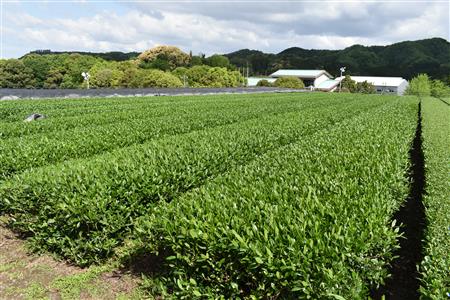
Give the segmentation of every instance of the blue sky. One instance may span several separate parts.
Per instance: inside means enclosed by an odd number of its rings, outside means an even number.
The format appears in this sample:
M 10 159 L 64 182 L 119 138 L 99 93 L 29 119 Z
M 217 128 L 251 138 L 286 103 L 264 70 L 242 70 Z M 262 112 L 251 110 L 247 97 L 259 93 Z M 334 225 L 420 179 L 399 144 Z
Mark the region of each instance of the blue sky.
M 405 40 L 439 37 L 449 40 L 449 1 L 338 1 L 259 1 L 255 0 L 237 1 L 163 1 L 64 1 L 19 1 L 3 0 L 3 57 L 19 57 L 32 50 L 40 49 L 86 51 L 141 51 L 160 44 L 176 45 L 186 51 L 191 50 L 195 53 L 226 53 L 244 48 L 256 49 L 275 53 L 292 46 L 320 49 L 341 49 L 356 43 L 366 45 L 383 45 Z

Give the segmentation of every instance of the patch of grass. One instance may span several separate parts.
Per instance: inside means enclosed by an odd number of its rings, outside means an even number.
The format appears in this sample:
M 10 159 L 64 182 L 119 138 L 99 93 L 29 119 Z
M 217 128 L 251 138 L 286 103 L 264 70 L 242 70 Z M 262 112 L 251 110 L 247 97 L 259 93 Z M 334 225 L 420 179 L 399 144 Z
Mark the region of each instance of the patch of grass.
M 34 300 L 49 299 L 48 295 L 48 291 L 42 284 L 38 283 L 32 283 L 25 291 L 25 299 Z
M 20 280 L 24 279 L 25 275 L 24 275 L 23 271 L 18 271 L 16 272 L 11 272 L 7 274 L 10 280 Z
M 5 272 L 10 272 L 8 271 L 13 270 L 19 268 L 23 268 L 25 265 L 25 263 L 20 261 L 15 261 L 11 263 L 8 263 L 0 265 L 0 273 Z
M 116 296 L 116 300 L 129 300 L 144 299 L 148 299 L 150 300 L 155 299 L 154 297 L 147 295 L 140 289 L 139 288 L 134 290 L 129 294 L 122 293 Z
M 91 282 L 95 279 L 101 274 L 110 270 L 110 266 L 106 265 L 107 266 L 94 267 L 90 268 L 86 272 L 74 275 L 63 277 L 57 279 L 51 284 L 51 288 L 58 290 L 62 299 L 76 299 L 80 298 L 81 292 L 84 291 L 89 291 L 90 294 L 97 294 L 98 288 Z
M 14 286 L 11 286 L 4 288 L 3 293 L 4 296 L 13 296 L 19 294 L 20 294 L 21 290 L 18 287 Z

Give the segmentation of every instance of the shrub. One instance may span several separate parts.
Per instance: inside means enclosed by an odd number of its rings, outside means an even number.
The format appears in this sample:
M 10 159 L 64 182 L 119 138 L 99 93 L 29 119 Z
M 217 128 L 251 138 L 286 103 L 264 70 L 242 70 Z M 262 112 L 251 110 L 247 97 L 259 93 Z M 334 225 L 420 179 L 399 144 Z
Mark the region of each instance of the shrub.
M 449 94 L 449 90 L 443 82 L 439 80 L 433 80 L 431 83 L 431 91 L 430 89 L 431 96 L 438 98 L 441 98 Z
M 124 74 L 121 80 L 121 84 L 122 83 L 124 87 L 131 88 L 138 88 L 143 87 L 143 81 L 144 73 L 146 72 L 136 69 L 130 69 L 125 71 Z
M 217 67 L 212 68 L 208 66 L 203 65 L 201 66 L 195 66 L 186 70 L 185 74 L 187 77 L 188 82 L 191 87 L 236 87 L 240 85 L 243 79 L 241 75 L 238 71 L 230 71 L 225 68 Z M 183 70 L 179 71 L 175 72 L 180 74 Z
M 194 87 L 202 87 L 202 82 L 201 84 L 202 79 L 208 72 L 210 68 L 210 67 L 203 65 L 198 65 L 190 68 L 186 71 L 186 75 L 188 80 L 189 86 Z
M 186 53 L 182 51 L 178 48 L 173 46 L 158 46 L 141 53 L 138 57 L 139 61 L 145 64 L 149 62 L 151 66 L 162 69 L 163 68 L 169 68 L 172 70 L 179 66 L 185 66 L 189 64 L 190 60 L 190 56 Z
M 158 70 L 149 70 L 151 71 L 146 71 L 144 76 L 143 77 L 142 87 L 146 87 L 167 88 L 182 87 L 183 85 L 180 79 L 177 77 L 169 73 Z
M 10 59 L 2 62 L 0 66 L 0 88 L 31 88 L 35 87 L 36 82 L 33 74 L 32 69 L 28 68 L 21 60 L 14 59 Z
M 263 79 L 259 81 L 258 82 L 256 86 L 263 87 L 271 87 L 272 85 L 268 80 L 264 79 Z
M 63 68 L 59 67 L 54 67 L 49 70 L 48 74 L 43 86 L 44 88 L 53 89 L 59 88 L 62 82 L 64 75 L 65 72 Z
M 201 78 L 200 82 L 202 86 L 207 87 L 236 87 L 240 84 L 242 77 L 238 71 L 229 71 L 225 68 L 219 67 L 215 67 L 209 69 L 206 75 Z
M 216 54 L 205 59 L 205 64 L 206 64 L 212 67 L 228 67 L 230 66 L 230 62 L 228 58 L 224 56 Z
M 427 74 L 419 74 L 419 75 L 415 77 L 411 80 L 409 85 L 405 92 L 405 94 L 411 95 L 422 96 L 429 96 L 431 91 L 430 90 L 430 82 L 429 78 Z
M 285 88 L 299 89 L 304 88 L 304 84 L 302 80 L 296 77 L 290 76 L 286 76 L 288 77 L 281 77 L 277 79 L 274 83 L 275 86 Z
M 117 68 L 117 63 L 99 62 L 92 67 L 89 72 L 91 76 L 90 80 L 90 84 L 92 87 L 107 88 L 112 88 L 110 87 L 116 88 L 120 86 L 120 81 L 123 76 L 123 72 Z
M 450 168 L 448 150 L 450 147 L 450 137 L 449 133 L 450 125 L 450 115 L 448 112 L 448 106 L 442 102 L 431 98 L 422 99 L 423 140 L 425 161 L 426 187 L 426 192 L 423 199 L 426 210 L 427 230 L 426 228 L 424 243 L 424 258 L 421 263 L 420 269 L 421 273 L 421 299 L 445 299 L 450 289 L 450 262 L 448 252 L 450 248 L 449 229 L 450 219 L 450 202 L 448 201 L 450 193 Z
M 342 81 L 340 87 L 341 85 L 341 91 L 345 91 L 344 90 L 352 93 L 357 91 L 357 85 L 356 81 L 352 80 L 350 76 L 351 75 L 346 75 Z
M 362 81 L 364 82 L 358 82 L 356 85 L 356 92 L 366 94 L 372 94 L 376 93 L 376 91 L 375 86 L 367 81 Z

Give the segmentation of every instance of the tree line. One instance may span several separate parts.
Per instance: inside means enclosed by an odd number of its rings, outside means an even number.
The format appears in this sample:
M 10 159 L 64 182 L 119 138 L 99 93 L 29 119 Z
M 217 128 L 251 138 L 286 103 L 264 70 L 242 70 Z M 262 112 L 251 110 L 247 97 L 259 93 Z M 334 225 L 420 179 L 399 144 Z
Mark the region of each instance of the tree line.
M 440 79 L 450 84 L 450 44 L 447 40 L 440 38 L 431 38 L 422 40 L 402 42 L 384 46 L 372 46 L 354 45 L 341 50 L 327 50 L 305 49 L 297 47 L 289 48 L 276 54 L 247 49 L 240 50 L 226 55 L 231 63 L 239 67 L 249 67 L 251 75 L 260 76 L 266 76 L 280 69 L 324 69 L 334 76 L 339 76 L 339 67 L 346 66 L 351 75 L 374 76 L 399 76 L 409 80 L 418 74 L 425 73 L 434 79 Z
M 406 91 L 405 90 L 405 94 L 410 95 L 415 95 L 420 97 L 431 96 L 438 98 L 442 98 L 450 96 L 450 87 L 446 85 L 443 81 L 434 79 L 434 80 L 430 78 L 427 74 L 420 74 L 413 78 L 412 78 Z
M 93 88 L 110 88 L 181 87 L 185 86 L 194 87 L 237 87 L 245 84 L 245 79 L 236 68 L 229 61 L 227 57 L 220 55 L 213 55 L 209 57 L 202 55 L 194 56 L 190 53 L 186 53 L 174 46 L 158 46 L 144 52 L 132 59 L 121 61 L 112 61 L 96 56 L 74 53 L 49 54 L 45 53 L 31 53 L 19 59 L 0 60 L 0 88 L 19 88 L 74 89 L 87 87 L 87 83 L 81 74 L 86 71 L 90 74 L 89 85 Z

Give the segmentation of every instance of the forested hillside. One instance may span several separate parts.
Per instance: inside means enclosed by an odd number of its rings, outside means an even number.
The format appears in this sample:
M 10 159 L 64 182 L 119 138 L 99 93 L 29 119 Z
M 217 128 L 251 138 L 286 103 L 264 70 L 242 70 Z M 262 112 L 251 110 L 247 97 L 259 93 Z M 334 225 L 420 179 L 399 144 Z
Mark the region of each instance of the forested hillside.
M 270 54 L 259 51 L 246 49 L 237 51 L 226 55 L 231 63 L 239 67 L 249 65 L 253 74 L 258 75 L 267 75 L 281 68 L 324 69 L 337 77 L 340 66 L 346 66 L 348 73 L 354 75 L 399 76 L 409 79 L 420 73 L 426 73 L 434 79 L 443 79 L 447 81 L 450 73 L 450 42 L 440 38 L 422 40 L 401 42 L 386 46 L 368 46 L 356 45 L 340 50 L 309 50 L 297 47 L 289 48 L 277 54 Z
M 324 69 L 336 77 L 341 66 L 347 66 L 346 74 L 355 75 L 388 76 L 400 76 L 409 80 L 418 74 L 425 73 L 432 79 L 439 79 L 448 85 L 450 84 L 450 42 L 440 38 L 433 38 L 424 40 L 402 42 L 386 46 L 368 46 L 355 45 L 341 50 L 309 50 L 296 47 L 287 49 L 277 54 L 270 54 L 255 50 L 244 49 L 229 54 L 221 55 L 217 54 L 207 57 L 203 54 L 197 55 L 186 53 L 175 47 L 169 46 L 156 47 L 140 54 L 136 52 L 125 53 L 121 52 L 94 53 L 88 52 L 53 52 L 49 50 L 39 50 L 29 53 L 18 59 L 0 60 L 0 88 L 86 88 L 86 83 L 81 75 L 83 71 L 91 74 L 90 87 L 96 88 L 143 87 L 232 87 L 245 85 L 241 67 L 249 68 L 249 75 L 268 75 L 281 68 Z

